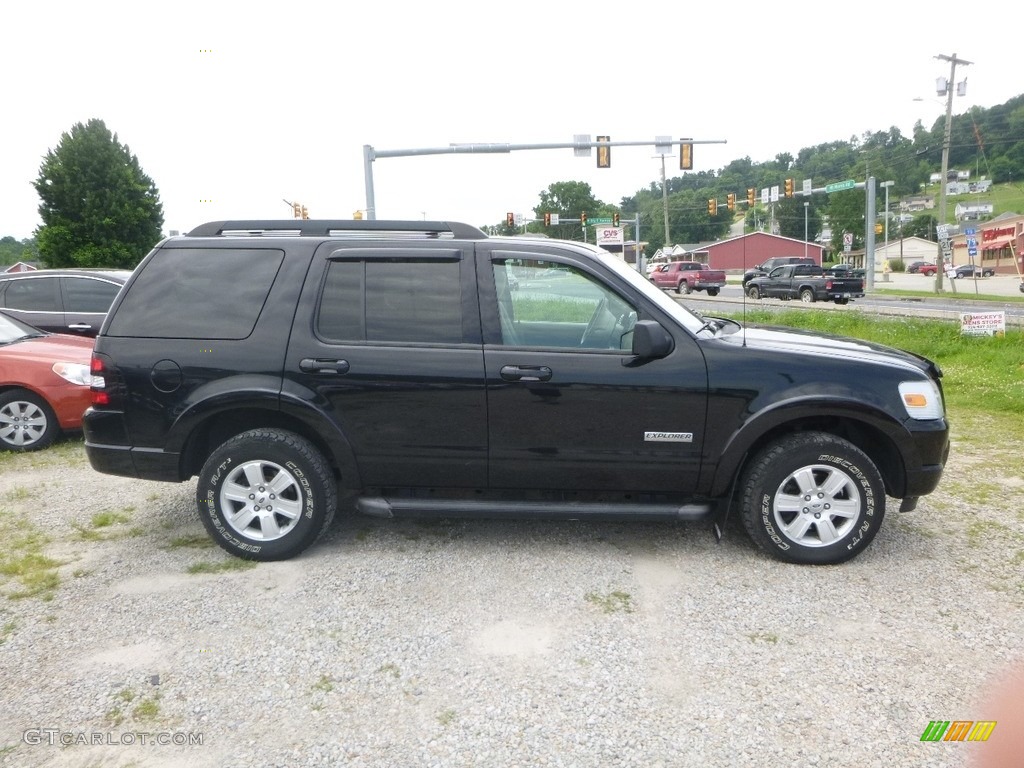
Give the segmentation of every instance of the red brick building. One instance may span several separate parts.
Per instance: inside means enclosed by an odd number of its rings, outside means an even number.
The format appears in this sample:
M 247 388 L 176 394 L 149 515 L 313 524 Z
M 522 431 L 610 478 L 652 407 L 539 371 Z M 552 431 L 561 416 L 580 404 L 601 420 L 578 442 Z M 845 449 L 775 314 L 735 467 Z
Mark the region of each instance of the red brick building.
M 712 269 L 729 270 L 744 270 L 761 263 L 771 257 L 807 255 L 820 265 L 825 249 L 818 244 L 761 232 L 755 232 L 708 244 L 702 244 L 699 250 L 708 252 L 708 264 Z

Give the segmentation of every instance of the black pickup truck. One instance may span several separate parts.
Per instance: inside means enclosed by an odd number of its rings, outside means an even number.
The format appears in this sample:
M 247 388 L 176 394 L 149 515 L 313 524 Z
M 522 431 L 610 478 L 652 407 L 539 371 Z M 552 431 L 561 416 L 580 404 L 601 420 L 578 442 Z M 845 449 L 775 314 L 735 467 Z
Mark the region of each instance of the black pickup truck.
M 864 296 L 864 282 L 861 278 L 847 277 L 838 277 L 827 274 L 818 266 L 800 264 L 776 267 L 767 276 L 751 278 L 746 287 L 747 294 L 751 299 L 772 298 L 787 300 L 798 298 L 806 303 L 822 300 L 831 300 L 839 304 L 847 304 L 850 299 Z

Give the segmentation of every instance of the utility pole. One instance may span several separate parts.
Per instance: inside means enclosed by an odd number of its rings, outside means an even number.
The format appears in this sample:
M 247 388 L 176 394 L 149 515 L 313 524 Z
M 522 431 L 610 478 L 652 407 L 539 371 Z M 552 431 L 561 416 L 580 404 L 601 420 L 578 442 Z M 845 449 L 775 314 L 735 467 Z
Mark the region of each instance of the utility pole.
M 934 58 L 950 62 L 950 75 L 945 87 L 945 94 L 947 98 L 945 124 L 941 166 L 939 222 L 942 226 L 946 226 L 947 185 L 948 162 L 951 136 L 951 126 L 953 91 L 953 87 L 955 80 L 955 72 L 957 64 L 968 65 L 973 63 L 960 58 L 955 53 L 951 56 L 940 54 Z M 936 237 L 939 241 L 935 285 L 935 293 L 941 293 L 943 286 L 945 259 L 942 237 Z

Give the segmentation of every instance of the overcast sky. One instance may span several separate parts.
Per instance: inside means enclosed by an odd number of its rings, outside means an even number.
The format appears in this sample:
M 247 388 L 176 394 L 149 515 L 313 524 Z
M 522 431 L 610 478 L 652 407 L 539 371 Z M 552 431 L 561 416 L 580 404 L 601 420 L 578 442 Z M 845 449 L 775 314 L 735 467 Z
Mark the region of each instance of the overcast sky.
M 956 81 L 967 79 L 967 96 L 954 98 L 954 115 L 974 105 L 990 108 L 1024 92 L 1018 47 L 1003 36 L 998 15 L 946 0 L 922 4 L 870 0 L 842 5 L 818 2 L 557 2 L 278 1 L 139 2 L 40 0 L 2 3 L 0 58 L 4 115 L 0 120 L 0 236 L 29 237 L 40 223 L 33 184 L 44 156 L 75 123 L 99 117 L 133 152 L 160 192 L 167 230 L 185 231 L 209 219 L 291 217 L 285 199 L 304 203 L 313 218 L 347 218 L 366 206 L 363 145 L 385 150 L 496 142 L 517 144 L 571 142 L 575 134 L 610 135 L 614 141 L 646 141 L 662 135 L 728 142 L 694 147 L 695 171 L 716 171 L 738 157 L 762 163 L 786 152 L 896 126 L 907 136 L 918 118 L 929 128 L 945 109 L 935 91 L 935 78 L 949 75 L 949 65 L 934 56 L 956 54 L 974 64 L 957 68 Z M 378 159 L 373 166 L 378 218 L 451 219 L 479 225 L 503 221 L 506 210 L 529 214 L 541 191 L 554 181 L 587 181 L 599 199 L 612 204 L 661 178 L 653 146 L 614 148 L 611 169 L 601 170 L 569 149 Z M 674 156 L 665 163 L 669 177 L 680 173 Z

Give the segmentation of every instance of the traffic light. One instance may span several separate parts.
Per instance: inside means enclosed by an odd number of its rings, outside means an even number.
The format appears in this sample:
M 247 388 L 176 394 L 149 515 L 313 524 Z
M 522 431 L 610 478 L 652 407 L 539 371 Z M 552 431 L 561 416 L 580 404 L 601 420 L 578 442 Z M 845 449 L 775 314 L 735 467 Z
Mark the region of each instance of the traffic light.
M 548 228 L 551 224 L 551 212 L 545 212 L 543 216 L 544 226 Z
M 580 222 L 582 227 L 586 227 L 587 223 L 587 216 L 586 212 L 582 212 L 580 216 Z
M 612 216 L 613 227 L 620 227 L 620 214 L 616 211 Z
M 610 168 L 610 147 L 606 146 L 599 146 L 597 149 L 597 168 Z M 597 142 L 610 142 L 610 136 L 597 136 L 596 138 Z
M 680 170 L 693 170 L 693 147 L 692 143 L 686 142 L 680 143 Z
M 301 217 L 304 221 L 309 219 L 308 211 L 305 205 L 301 206 Z
M 302 207 L 300 203 L 294 202 L 292 205 L 294 218 L 302 218 Z
M 717 199 L 712 198 L 708 200 L 708 214 L 711 216 L 717 216 Z
M 508 212 L 506 215 L 506 226 L 510 228 L 515 228 L 515 217 L 514 212 Z
M 727 209 L 731 212 L 735 211 L 736 195 L 733 193 L 728 193 L 727 198 Z
M 794 195 L 794 180 L 791 178 L 786 178 L 784 184 L 784 193 L 786 198 L 792 198 Z
M 752 208 L 755 204 L 756 194 L 755 188 L 747 188 L 747 202 L 748 206 Z

